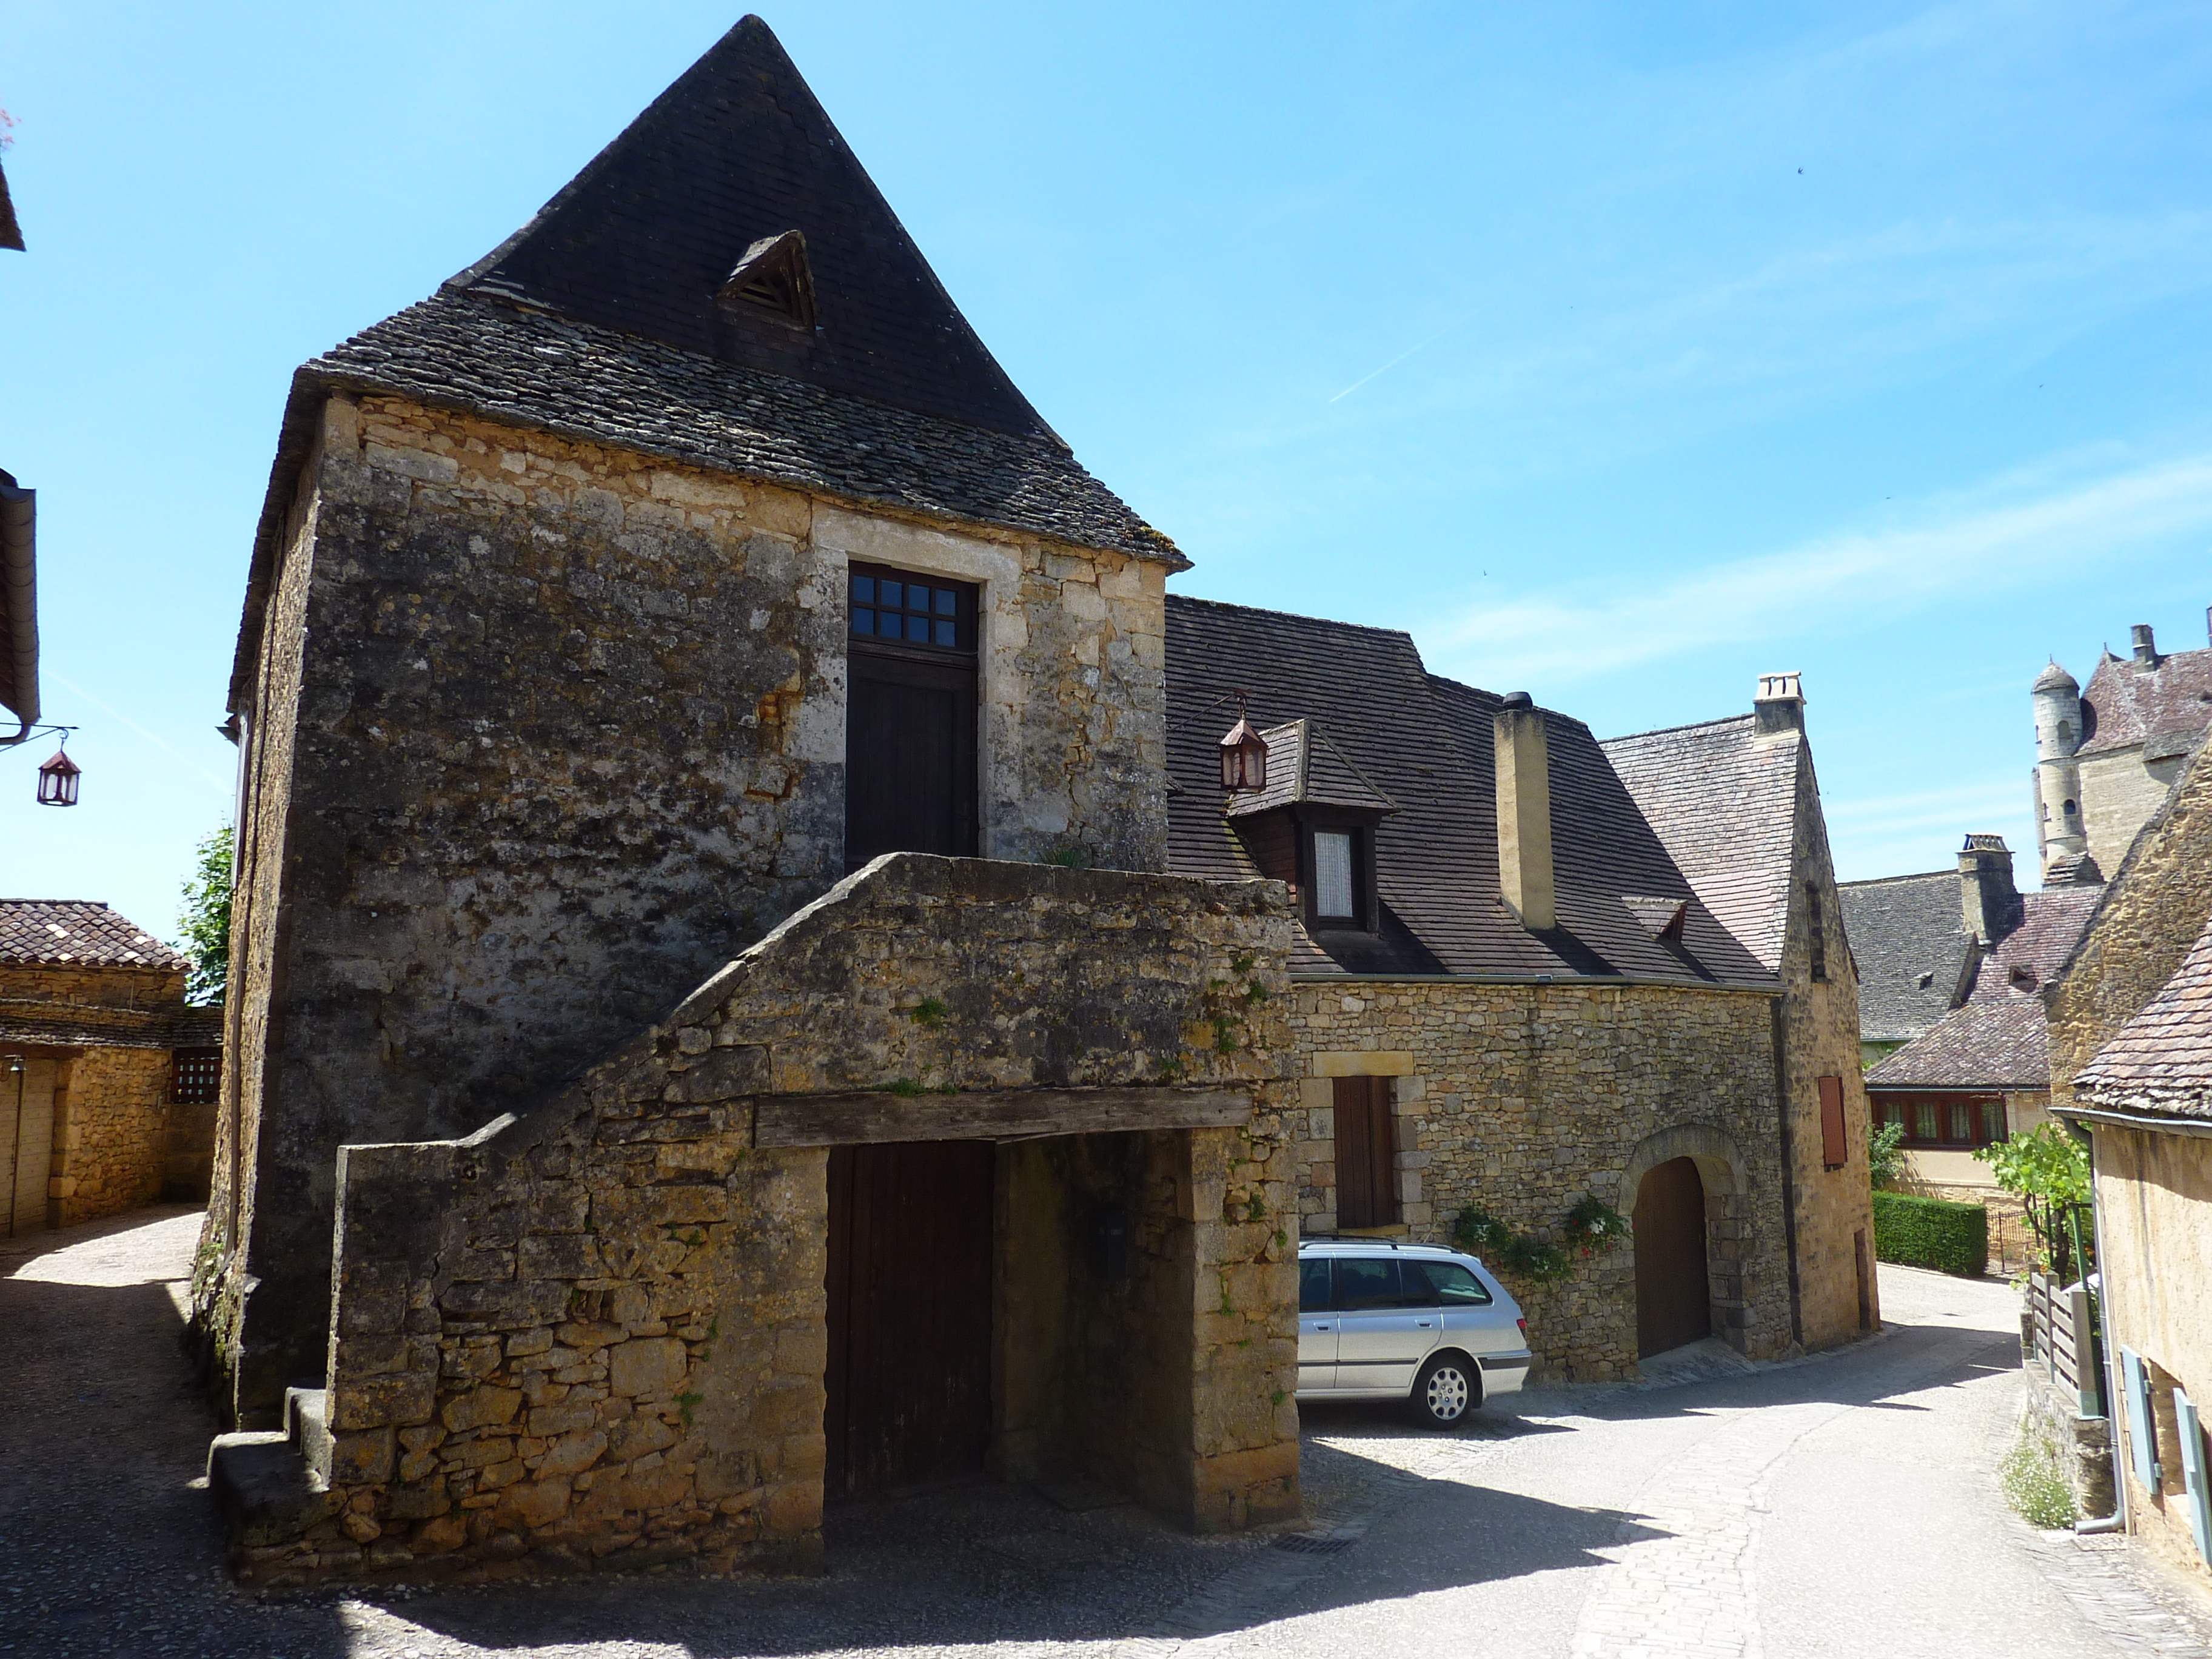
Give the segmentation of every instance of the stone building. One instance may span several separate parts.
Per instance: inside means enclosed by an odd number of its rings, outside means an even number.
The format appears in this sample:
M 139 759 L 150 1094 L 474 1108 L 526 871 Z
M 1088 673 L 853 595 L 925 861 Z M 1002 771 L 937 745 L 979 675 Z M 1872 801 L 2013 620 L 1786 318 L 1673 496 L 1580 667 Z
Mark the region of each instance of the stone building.
M 186 1005 L 185 959 L 104 904 L 75 901 L 0 899 L 0 1231 L 9 1236 L 85 1221 L 159 1201 L 197 1202 L 208 1194 L 221 1052 L 221 1010 Z
M 2199 1412 L 2212 1402 L 2212 761 L 2201 748 L 2119 864 L 2077 947 L 2047 990 L 2054 1113 L 2091 1138 L 2102 1330 L 2112 1379 L 2113 1418 L 2121 1437 L 2121 1498 L 2130 1534 L 2203 1581 L 2212 1581 L 2212 1458 Z
M 303 367 L 295 378 L 254 551 L 231 697 L 243 768 L 223 1124 L 195 1307 L 234 1431 L 213 1459 L 246 1576 L 261 1583 L 793 1563 L 818 1554 L 824 1500 L 969 1469 L 1085 1472 L 1199 1528 L 1238 1528 L 1297 1512 L 1293 1249 L 1279 1091 L 1288 926 L 1278 888 L 1173 879 L 1166 870 L 1163 585 L 1182 556 L 1085 471 L 988 355 L 763 23 L 744 19 L 518 233 L 433 295 Z
M 1273 876 L 1290 884 L 1298 912 L 1289 1011 L 1299 1097 L 1295 1168 L 1302 1229 L 1449 1240 L 1462 1212 L 1479 1207 L 1517 1231 L 1572 1248 L 1565 1219 L 1586 1194 L 1637 1219 L 1633 1246 L 1582 1261 L 1565 1281 L 1513 1280 L 1542 1363 L 1577 1380 L 1633 1375 L 1639 1358 L 1712 1334 L 1757 1357 L 1849 1340 L 1875 1322 L 1855 998 L 1795 677 L 1771 677 L 1752 715 L 1599 744 L 1580 721 L 1428 673 L 1407 635 L 1171 596 L 1168 616 L 1172 868 L 1218 879 Z M 1223 803 L 1214 750 L 1232 686 L 1269 744 L 1267 789 Z
M 2103 652 L 2086 691 L 2054 659 L 2033 684 L 2039 761 L 2033 776 L 2033 804 L 2046 886 L 2100 878 L 2123 859 L 2140 829 L 2154 814 L 2212 722 L 2212 648 L 2162 654 L 2148 624 L 2136 624 L 2130 660 Z
M 2009 855 L 1996 836 L 1968 836 L 1958 884 L 1970 917 L 1984 923 L 1969 950 L 1965 988 L 1954 1007 L 1928 1030 L 1869 1068 L 1866 1079 L 1874 1124 L 1895 1123 L 1902 1130 L 1899 1190 L 1983 1206 L 1990 1212 L 1990 1261 L 1995 1269 L 2012 1273 L 2028 1265 L 2034 1247 L 2019 1200 L 2000 1189 L 1976 1151 L 2030 1132 L 2048 1120 L 2050 1069 L 2042 991 L 2072 951 L 2102 894 L 2099 884 L 2057 887 L 2022 895 L 2011 889 Z M 1919 957 L 1896 950 L 1896 939 L 1876 933 L 1873 947 L 1863 947 L 1852 918 L 1865 910 L 1845 889 L 1845 918 L 1867 985 L 1877 971 L 1893 981 Z M 1854 884 L 1861 890 L 1887 884 Z

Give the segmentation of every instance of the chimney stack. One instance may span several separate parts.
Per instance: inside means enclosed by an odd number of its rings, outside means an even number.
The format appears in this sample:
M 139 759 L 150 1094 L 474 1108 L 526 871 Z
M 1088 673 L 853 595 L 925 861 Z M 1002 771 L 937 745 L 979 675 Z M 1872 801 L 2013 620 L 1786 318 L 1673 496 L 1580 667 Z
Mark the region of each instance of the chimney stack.
M 1753 708 L 1759 735 L 1769 735 L 1786 731 L 1804 729 L 1803 698 L 1800 673 L 1795 672 L 1761 674 Z
M 1499 866 L 1502 896 L 1530 932 L 1547 932 L 1556 925 L 1546 717 L 1526 692 L 1507 694 L 1493 720 Z
M 2131 627 L 2134 659 L 2137 664 L 2155 669 L 2159 665 L 2160 659 L 2155 647 L 2152 626 L 2146 624 L 2136 624 Z
M 2000 834 L 1968 834 L 1959 858 L 1963 927 L 1978 941 L 1987 945 L 2009 932 L 2021 902 L 2014 881 L 2011 854 Z

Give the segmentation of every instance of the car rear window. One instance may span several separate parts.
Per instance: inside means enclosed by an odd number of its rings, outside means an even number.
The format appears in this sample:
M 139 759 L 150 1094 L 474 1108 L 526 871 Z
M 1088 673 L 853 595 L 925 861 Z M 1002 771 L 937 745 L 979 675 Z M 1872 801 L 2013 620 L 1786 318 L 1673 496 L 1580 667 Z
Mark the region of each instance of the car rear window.
M 1377 1309 L 1393 1309 L 1404 1305 L 1397 1260 L 1341 1257 L 1336 1260 L 1336 1310 L 1346 1312 Z
M 1329 1310 L 1331 1304 L 1331 1277 L 1330 1262 L 1326 1259 L 1304 1261 L 1300 1264 L 1299 1308 L 1302 1313 Z
M 1444 1306 L 1488 1305 L 1492 1300 L 1491 1294 L 1470 1269 L 1455 1262 L 1408 1261 L 1405 1265 L 1408 1303 L 1415 1301 L 1416 1286 L 1421 1291 L 1420 1304 Z

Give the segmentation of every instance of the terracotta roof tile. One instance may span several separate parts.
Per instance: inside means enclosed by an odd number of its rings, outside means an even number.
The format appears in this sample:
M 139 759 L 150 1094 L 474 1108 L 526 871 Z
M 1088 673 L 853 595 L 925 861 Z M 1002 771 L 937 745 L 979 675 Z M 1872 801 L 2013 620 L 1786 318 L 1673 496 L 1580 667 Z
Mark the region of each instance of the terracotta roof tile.
M 2049 1075 L 2045 1013 L 2039 997 L 2009 991 L 2000 997 L 1974 1000 L 1950 1013 L 1927 1032 L 1868 1071 L 1865 1079 L 1868 1089 L 1992 1088 L 2033 1090 L 2048 1087 Z
M 72 965 L 127 967 L 181 970 L 187 965 L 181 956 L 101 902 L 33 899 L 0 899 L 0 963 L 52 966 Z

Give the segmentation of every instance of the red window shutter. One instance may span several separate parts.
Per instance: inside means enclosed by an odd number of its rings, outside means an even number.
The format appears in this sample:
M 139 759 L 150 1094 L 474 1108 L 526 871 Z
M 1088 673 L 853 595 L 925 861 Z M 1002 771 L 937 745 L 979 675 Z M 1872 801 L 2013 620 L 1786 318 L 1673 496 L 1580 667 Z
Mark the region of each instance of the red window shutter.
M 1821 1119 L 1821 1131 L 1824 1167 L 1833 1169 L 1843 1167 L 1848 1160 L 1842 1079 L 1835 1075 L 1818 1078 Z

